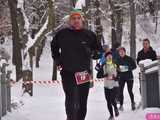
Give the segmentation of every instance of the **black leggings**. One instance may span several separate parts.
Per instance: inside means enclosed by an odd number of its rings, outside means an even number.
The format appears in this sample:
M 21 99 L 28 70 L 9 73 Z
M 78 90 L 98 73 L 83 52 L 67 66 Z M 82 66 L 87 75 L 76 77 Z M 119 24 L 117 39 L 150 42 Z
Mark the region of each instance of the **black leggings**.
M 116 97 L 116 89 L 114 88 L 110 89 L 106 88 L 104 88 L 105 96 L 107 103 L 107 105 L 110 115 L 113 116 L 113 111 L 112 104 L 115 110 L 116 108 L 117 110 L 117 104 L 115 99 Z
M 119 82 L 119 87 L 120 91 L 119 95 L 120 99 L 120 105 L 123 105 L 124 98 L 123 94 L 125 83 L 127 83 L 127 87 L 129 95 L 130 95 L 131 103 L 134 103 L 134 95 L 132 90 L 133 86 L 133 82 L 134 84 L 133 80 L 124 80 L 120 79 Z
M 65 71 L 61 71 L 62 80 L 63 88 L 65 95 L 65 106 L 67 117 L 70 120 L 85 120 L 85 118 L 87 110 L 87 101 L 89 90 L 89 85 L 91 84 L 87 83 L 81 85 L 77 85 L 75 81 L 74 73 Z

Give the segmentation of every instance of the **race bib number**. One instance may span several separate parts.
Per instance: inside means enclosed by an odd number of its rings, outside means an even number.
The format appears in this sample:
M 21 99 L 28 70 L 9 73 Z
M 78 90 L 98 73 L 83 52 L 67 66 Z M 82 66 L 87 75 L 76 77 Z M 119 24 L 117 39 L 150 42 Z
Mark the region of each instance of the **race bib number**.
M 119 68 L 120 66 L 120 72 L 127 72 L 128 70 L 128 66 L 124 66 L 120 65 Z
M 91 78 L 90 74 L 86 71 L 82 71 L 84 72 L 77 72 L 75 73 L 75 77 L 77 85 L 84 84 L 82 83 L 90 82 Z

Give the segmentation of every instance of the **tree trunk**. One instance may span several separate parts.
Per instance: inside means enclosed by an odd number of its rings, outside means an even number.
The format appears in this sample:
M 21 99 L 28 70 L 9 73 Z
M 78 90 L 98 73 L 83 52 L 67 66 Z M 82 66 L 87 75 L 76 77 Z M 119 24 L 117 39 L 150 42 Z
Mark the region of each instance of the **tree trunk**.
M 53 64 L 53 69 L 52 80 L 57 80 L 57 67 L 54 61 Z
M 103 34 L 103 29 L 101 23 L 100 12 L 99 7 L 100 9 L 100 1 L 98 0 L 95 1 L 96 10 L 95 14 L 97 15 L 95 22 L 96 29 L 97 39 L 99 43 L 102 43 L 103 41 L 102 42 Z M 105 43 L 103 43 L 103 44 L 104 44 Z
M 155 3 L 154 7 L 156 8 L 154 8 L 155 10 L 154 16 L 155 20 L 155 35 L 157 33 L 158 25 L 158 18 L 159 6 L 159 0 L 154 1 Z
M 10 10 L 11 20 L 12 27 L 12 31 L 13 47 L 13 55 L 12 62 L 16 67 L 16 81 L 18 81 L 22 76 L 22 61 L 21 50 L 21 46 L 22 46 L 20 42 L 19 33 L 19 29 L 17 21 L 17 1 L 15 0 L 8 0 L 8 2 Z
M 122 36 L 123 28 L 122 29 L 123 25 L 122 27 L 123 23 L 123 10 L 118 6 L 117 5 L 116 12 L 116 24 L 117 22 L 116 27 L 116 42 L 121 44 L 122 40 Z
M 112 43 L 112 47 L 115 45 L 117 40 L 116 36 L 116 32 L 115 28 L 116 30 L 115 21 L 115 16 L 113 12 L 111 15 L 111 22 L 112 20 L 111 29 L 111 37 L 112 35 L 111 39 Z
M 130 17 L 131 21 L 130 36 L 130 56 L 135 59 L 136 59 L 136 16 L 135 9 L 135 5 L 134 1 L 130 0 L 129 0 L 130 8 Z
M 55 15 L 55 11 L 52 0 L 49 0 L 49 14 L 50 18 L 49 16 L 50 20 L 49 18 L 49 24 L 50 28 L 52 31 L 53 32 L 54 32 L 54 28 L 56 21 Z M 57 80 L 57 67 L 54 61 L 53 63 L 53 69 L 52 76 L 52 80 Z
M 111 36 L 112 48 L 116 43 L 117 45 L 117 38 L 116 35 L 117 37 L 116 32 L 116 18 L 115 20 L 116 16 L 116 15 L 114 3 L 112 0 L 109 0 L 109 2 L 111 9 L 112 13 L 111 16 Z

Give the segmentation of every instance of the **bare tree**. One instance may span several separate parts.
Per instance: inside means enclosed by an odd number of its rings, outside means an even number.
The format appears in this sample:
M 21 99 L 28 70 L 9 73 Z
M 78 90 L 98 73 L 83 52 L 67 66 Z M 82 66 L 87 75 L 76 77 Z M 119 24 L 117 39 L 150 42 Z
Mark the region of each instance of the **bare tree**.
M 154 5 L 152 9 L 153 9 L 152 12 L 153 10 L 153 15 L 155 23 L 155 35 L 157 33 L 158 25 L 158 18 L 159 18 L 158 14 L 160 7 L 160 1 L 159 0 L 155 0 L 153 1 Z
M 130 33 L 130 56 L 135 59 L 136 59 L 136 15 L 135 8 L 135 4 L 133 0 L 129 0 L 130 10 L 130 18 L 131 22 Z
M 119 6 L 121 5 L 118 5 L 121 3 L 117 3 L 117 6 L 115 6 L 116 12 L 115 10 L 116 14 L 116 40 L 117 42 L 115 43 L 120 43 L 121 45 L 122 40 L 123 26 L 122 28 L 123 24 L 123 8 Z
M 97 35 L 97 39 L 99 43 L 104 43 L 103 38 L 103 28 L 101 24 L 101 14 L 102 14 L 100 10 L 100 2 L 101 1 L 97 0 L 95 2 L 95 10 L 96 8 L 95 15 L 96 15 L 95 18 L 96 18 L 95 21 L 95 28 L 96 26 L 95 31 Z
M 18 12 L 17 10 L 17 1 L 15 0 L 8 0 L 9 6 L 10 6 L 11 18 L 13 30 L 13 44 L 16 44 L 17 46 L 18 47 L 14 47 L 13 55 L 15 55 L 12 57 L 16 57 L 16 60 L 19 58 L 23 58 L 23 79 L 24 81 L 33 80 L 33 73 L 32 69 L 33 65 L 33 61 L 32 59 L 35 54 L 35 50 L 37 46 L 39 46 L 43 40 L 45 36 L 45 34 L 51 31 L 54 27 L 54 20 L 55 22 L 54 13 L 53 4 L 52 0 L 44 1 L 40 1 L 43 2 L 47 2 L 47 7 L 45 8 L 44 6 L 44 11 L 45 9 L 46 13 L 42 12 L 43 13 L 41 19 L 39 19 L 43 22 L 40 22 L 41 24 L 37 30 L 38 30 L 33 38 L 31 36 L 32 32 L 30 32 L 31 28 L 31 26 L 30 17 L 28 16 L 30 12 L 29 11 L 30 8 L 25 8 L 25 0 L 23 4 L 18 4 Z M 23 84 L 24 89 L 25 88 L 24 92 L 28 92 L 31 96 L 32 94 L 32 84 L 28 85 L 27 84 Z M 22 60 L 18 62 L 17 61 L 13 61 L 15 63 L 19 65 L 21 65 L 21 69 L 20 69 L 22 72 L 22 64 Z M 19 13 L 19 14 L 21 21 L 17 20 L 17 13 Z M 19 56 L 21 55 L 21 50 L 23 47 L 23 57 Z M 44 14 L 47 16 L 46 19 L 42 20 L 44 18 Z M 21 37 L 26 39 L 20 40 L 20 35 Z M 40 8 L 39 11 L 40 14 L 42 9 L 42 8 Z M 30 2 L 35 2 L 34 0 L 30 0 Z M 40 6 L 36 4 L 38 7 L 39 8 Z M 19 32 L 21 28 L 21 30 L 23 31 Z M 23 45 L 21 44 L 22 42 L 23 44 Z M 19 0 L 18 2 L 20 2 Z M 31 8 L 33 8 L 32 6 Z
M 112 39 L 111 37 L 112 45 L 113 46 L 115 46 L 113 45 L 117 43 L 116 30 L 116 15 L 115 10 L 114 1 L 110 0 L 109 1 L 109 2 L 111 10 L 111 22 L 112 20 L 111 25 L 111 33 Z
M 113 46 L 118 43 L 121 44 L 122 40 L 122 36 L 123 28 L 122 30 L 123 20 L 123 6 L 120 4 L 123 4 L 123 0 L 119 0 L 117 1 L 113 0 L 109 0 L 109 2 L 111 13 L 111 22 L 112 20 L 111 25 L 112 37 L 111 41 L 112 39 L 112 46 Z
M 17 1 L 15 0 L 8 0 L 8 4 L 10 9 L 11 20 L 12 26 L 12 31 L 13 47 L 13 57 L 12 61 L 13 63 L 16 67 L 16 81 L 18 81 L 22 76 L 22 58 L 21 51 L 22 45 L 20 41 L 21 41 L 19 35 L 19 31 L 18 31 L 19 29 L 17 19 Z

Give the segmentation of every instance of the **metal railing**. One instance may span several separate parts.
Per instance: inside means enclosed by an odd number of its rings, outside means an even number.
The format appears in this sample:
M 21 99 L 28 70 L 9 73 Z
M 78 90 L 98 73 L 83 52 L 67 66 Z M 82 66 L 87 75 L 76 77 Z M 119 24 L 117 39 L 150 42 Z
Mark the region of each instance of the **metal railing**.
M 8 113 L 6 112 L 11 112 L 11 92 L 10 79 L 11 71 L 6 69 L 8 68 L 7 67 L 10 65 L 7 63 L 2 63 L 2 61 L 0 58 L 0 62 L 3 64 L 0 64 L 0 120 L 1 120 L 1 117 L 6 115 Z
M 160 107 L 160 60 L 156 60 L 158 61 L 153 61 L 151 64 L 147 65 L 142 64 L 138 65 L 140 66 L 140 87 L 142 99 L 142 105 L 143 109 L 147 107 Z

